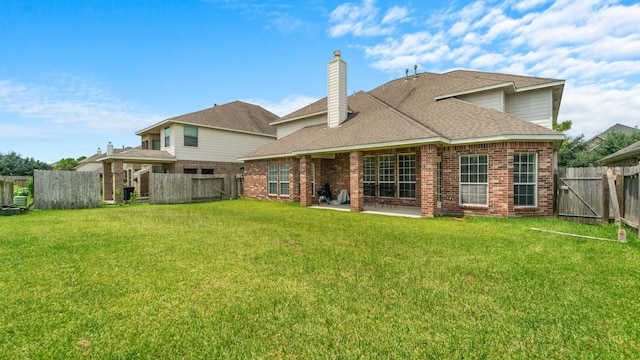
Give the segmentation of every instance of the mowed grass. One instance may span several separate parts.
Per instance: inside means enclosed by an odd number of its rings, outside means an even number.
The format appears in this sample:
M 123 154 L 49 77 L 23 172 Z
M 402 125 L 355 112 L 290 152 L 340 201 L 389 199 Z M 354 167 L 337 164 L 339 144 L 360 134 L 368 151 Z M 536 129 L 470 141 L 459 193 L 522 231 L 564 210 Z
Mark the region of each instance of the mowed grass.
M 22 216 L 0 217 L 0 359 L 79 358 L 293 358 L 376 358 L 599 359 L 640 358 L 640 247 L 635 232 L 628 231 L 629 243 L 590 240 L 530 230 L 536 228 L 617 239 L 617 227 L 576 225 L 551 219 L 504 219 L 470 218 L 457 222 L 451 218 L 413 219 L 302 208 L 297 204 L 237 200 L 212 203 L 180 205 L 141 205 L 70 211 L 32 211 Z

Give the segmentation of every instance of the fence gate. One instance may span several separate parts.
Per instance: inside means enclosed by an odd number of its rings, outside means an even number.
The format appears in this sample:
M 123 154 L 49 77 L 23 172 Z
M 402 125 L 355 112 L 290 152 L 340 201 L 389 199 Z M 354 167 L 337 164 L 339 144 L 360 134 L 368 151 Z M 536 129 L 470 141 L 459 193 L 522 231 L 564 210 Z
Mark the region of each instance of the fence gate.
M 235 180 L 235 175 L 203 175 L 181 174 L 170 174 L 150 173 L 149 190 L 149 202 L 155 204 L 187 203 L 194 202 L 212 201 L 237 197 L 238 193 L 235 187 L 237 183 Z
M 590 167 L 588 168 L 565 168 L 559 169 L 557 183 L 557 195 L 556 200 L 558 216 L 564 220 L 592 224 L 602 224 L 605 218 L 608 222 L 608 202 L 605 208 L 603 193 L 608 190 L 606 179 L 607 167 Z

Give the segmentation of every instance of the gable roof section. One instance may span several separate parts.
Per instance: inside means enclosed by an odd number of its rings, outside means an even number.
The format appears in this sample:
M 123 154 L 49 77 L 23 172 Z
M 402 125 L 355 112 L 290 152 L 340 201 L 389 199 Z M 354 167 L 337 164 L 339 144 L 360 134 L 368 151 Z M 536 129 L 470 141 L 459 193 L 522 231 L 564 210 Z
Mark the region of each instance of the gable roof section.
M 115 152 L 111 155 L 104 153 L 102 157 L 98 158 L 96 161 L 104 162 L 105 161 L 122 160 L 128 163 L 142 163 L 146 164 L 159 163 L 166 163 L 175 162 L 178 160 L 168 152 L 161 150 L 155 150 L 141 149 L 141 147 L 136 147 L 136 148 L 124 150 L 125 151 Z
M 171 123 L 179 123 L 239 132 L 270 136 L 276 136 L 276 129 L 270 123 L 277 120 L 278 116 L 259 106 L 239 101 L 235 101 L 223 105 L 219 105 L 206 109 L 187 114 L 169 118 L 137 132 L 136 135 L 143 135 L 149 132 L 155 132 Z
M 603 158 L 601 161 L 606 164 L 621 160 L 623 160 L 631 157 L 640 155 L 640 141 L 632 144 L 614 153 Z
M 331 129 L 327 128 L 326 124 L 304 128 L 246 155 L 243 160 L 362 149 L 371 149 L 392 146 L 408 146 L 426 143 L 459 144 L 511 140 L 531 140 L 562 141 L 565 135 L 500 111 L 486 108 L 451 97 L 436 100 L 440 95 L 455 91 L 466 91 L 498 84 L 508 83 L 512 86 L 533 87 L 556 82 L 558 80 L 465 71 L 455 71 L 445 74 L 423 73 L 390 81 L 368 92 L 361 91 L 348 97 L 349 117 L 341 126 Z M 325 97 L 284 117 L 276 123 L 283 123 L 327 112 Z

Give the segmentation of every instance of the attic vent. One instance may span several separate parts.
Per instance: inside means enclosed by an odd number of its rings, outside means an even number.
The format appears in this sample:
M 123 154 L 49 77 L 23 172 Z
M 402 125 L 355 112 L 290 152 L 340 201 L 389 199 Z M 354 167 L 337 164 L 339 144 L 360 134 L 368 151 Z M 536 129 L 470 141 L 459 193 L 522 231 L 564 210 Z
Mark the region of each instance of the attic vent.
M 415 65 L 414 66 L 414 78 L 417 77 L 417 67 L 419 66 Z

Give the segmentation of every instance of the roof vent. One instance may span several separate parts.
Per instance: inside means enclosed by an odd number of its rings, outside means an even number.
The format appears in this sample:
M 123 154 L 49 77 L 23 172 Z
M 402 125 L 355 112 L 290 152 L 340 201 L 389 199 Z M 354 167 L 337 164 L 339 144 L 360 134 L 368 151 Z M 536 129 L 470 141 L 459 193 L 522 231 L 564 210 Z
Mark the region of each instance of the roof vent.
M 407 69 L 405 69 L 405 80 L 408 80 L 408 74 L 409 70 Z
M 417 67 L 419 66 L 415 65 L 414 66 L 414 78 L 417 77 Z

